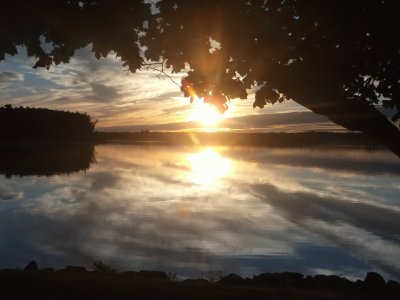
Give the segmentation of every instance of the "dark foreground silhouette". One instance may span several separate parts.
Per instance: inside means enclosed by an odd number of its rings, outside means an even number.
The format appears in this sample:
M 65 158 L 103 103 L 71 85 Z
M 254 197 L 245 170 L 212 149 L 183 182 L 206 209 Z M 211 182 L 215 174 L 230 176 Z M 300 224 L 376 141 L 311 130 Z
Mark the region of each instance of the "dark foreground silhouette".
M 2 296 L 6 296 L 7 299 L 145 299 L 400 299 L 400 283 L 393 281 L 386 282 L 379 274 L 372 272 L 368 273 L 364 280 L 358 280 L 354 282 L 342 277 L 331 275 L 304 276 L 298 273 L 289 272 L 279 273 L 265 273 L 248 278 L 243 278 L 235 274 L 230 274 L 213 283 L 205 279 L 189 279 L 182 281 L 175 280 L 162 271 L 148 271 L 150 270 L 118 272 L 102 264 L 90 271 L 80 266 L 69 266 L 61 270 L 45 269 L 39 269 L 34 260 L 28 264 L 24 270 L 0 270 L 0 283 Z
M 84 171 L 90 168 L 90 165 L 95 162 L 94 149 L 94 144 L 89 143 L 53 142 L 9 142 L 7 143 L 0 143 L 0 173 L 9 178 L 13 176 L 48 176 L 60 174 L 69 174 L 75 172 Z
M 91 120 L 90 116 L 81 113 L 46 109 L 47 108 L 15 107 L 13 108 L 10 104 L 0 108 L 0 140 L 32 140 L 36 141 L 40 140 L 49 141 L 86 141 L 92 137 L 96 122 Z

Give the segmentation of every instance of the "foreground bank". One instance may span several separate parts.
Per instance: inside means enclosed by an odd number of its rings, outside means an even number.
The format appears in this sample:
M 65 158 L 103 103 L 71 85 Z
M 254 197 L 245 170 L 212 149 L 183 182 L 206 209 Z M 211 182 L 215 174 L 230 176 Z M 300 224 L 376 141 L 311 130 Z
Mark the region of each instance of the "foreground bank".
M 265 273 L 248 278 L 243 278 L 235 274 L 230 274 L 214 282 L 203 279 L 188 279 L 180 281 L 161 271 L 134 271 L 118 272 L 104 266 L 91 271 L 79 266 L 69 266 L 60 270 L 48 269 L 38 269 L 36 262 L 32 262 L 23 270 L 12 269 L 0 271 L 0 285 L 3 296 L 12 297 L 12 299 L 30 299 L 40 297 L 40 299 L 197 299 L 400 299 L 400 283 L 393 281 L 386 282 L 379 274 L 371 272 L 367 274 L 364 280 L 351 281 L 343 277 L 331 275 L 304 276 L 298 273 L 287 272 L 281 273 Z

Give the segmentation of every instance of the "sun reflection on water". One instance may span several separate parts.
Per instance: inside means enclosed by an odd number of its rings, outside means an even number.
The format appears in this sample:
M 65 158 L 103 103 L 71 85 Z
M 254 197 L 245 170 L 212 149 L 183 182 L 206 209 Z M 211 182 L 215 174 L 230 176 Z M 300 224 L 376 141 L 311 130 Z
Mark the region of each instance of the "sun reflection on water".
M 189 162 L 191 167 L 191 171 L 188 176 L 188 179 L 193 182 L 200 185 L 207 186 L 213 185 L 220 178 L 227 175 L 231 169 L 231 160 L 219 154 L 215 149 L 211 148 L 207 148 L 200 151 L 196 153 L 188 155 L 187 158 Z

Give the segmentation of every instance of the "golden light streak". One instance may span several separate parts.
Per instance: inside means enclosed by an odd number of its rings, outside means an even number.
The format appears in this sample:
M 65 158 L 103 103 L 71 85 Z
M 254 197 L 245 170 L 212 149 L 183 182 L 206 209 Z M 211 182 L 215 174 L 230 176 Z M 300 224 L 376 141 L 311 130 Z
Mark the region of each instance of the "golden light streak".
M 222 156 L 210 147 L 206 149 L 201 151 L 193 154 L 188 155 L 188 160 L 191 167 L 191 171 L 188 176 L 188 179 L 193 182 L 200 185 L 209 186 L 213 184 L 220 178 L 227 175 L 231 168 L 231 160 L 228 158 Z

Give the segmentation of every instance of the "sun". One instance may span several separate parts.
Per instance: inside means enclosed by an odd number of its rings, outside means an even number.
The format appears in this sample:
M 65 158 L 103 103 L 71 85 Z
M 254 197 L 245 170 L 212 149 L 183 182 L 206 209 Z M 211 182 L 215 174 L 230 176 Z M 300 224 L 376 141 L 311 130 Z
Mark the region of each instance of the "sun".
M 224 118 L 224 114 L 219 112 L 215 107 L 207 103 L 205 103 L 197 97 L 195 97 L 193 103 L 192 102 L 193 107 L 191 112 L 188 118 L 189 121 L 195 121 L 205 126 L 210 127 L 215 126 L 220 120 Z

